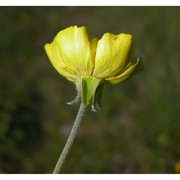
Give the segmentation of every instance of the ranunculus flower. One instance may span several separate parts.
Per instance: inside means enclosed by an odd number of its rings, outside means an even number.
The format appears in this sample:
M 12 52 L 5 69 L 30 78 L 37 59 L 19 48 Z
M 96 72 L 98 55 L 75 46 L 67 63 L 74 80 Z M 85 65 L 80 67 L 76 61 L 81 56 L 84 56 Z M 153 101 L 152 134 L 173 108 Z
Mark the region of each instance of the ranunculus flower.
M 121 33 L 116 35 L 109 33 L 105 33 L 99 41 L 98 39 L 89 35 L 87 31 L 86 27 L 71 26 L 59 32 L 54 39 L 52 43 L 45 45 L 45 49 L 48 56 L 51 62 L 57 71 L 63 76 L 69 80 L 75 83 L 78 91 L 78 97 L 81 97 L 82 102 L 84 105 L 88 105 L 92 99 L 92 105 L 98 107 L 99 95 L 98 89 L 102 89 L 101 86 L 105 81 L 109 82 L 113 84 L 120 83 L 124 81 L 133 75 L 141 69 L 143 65 L 141 58 L 138 58 L 134 61 L 132 61 L 132 36 L 129 34 Z

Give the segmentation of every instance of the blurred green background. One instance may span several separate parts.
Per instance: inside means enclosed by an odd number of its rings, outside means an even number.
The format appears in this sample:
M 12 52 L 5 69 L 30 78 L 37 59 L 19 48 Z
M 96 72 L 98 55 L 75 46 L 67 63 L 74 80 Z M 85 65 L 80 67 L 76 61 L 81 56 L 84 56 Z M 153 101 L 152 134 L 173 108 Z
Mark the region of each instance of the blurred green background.
M 52 66 L 44 51 L 44 44 L 52 41 L 57 32 L 72 25 L 87 26 L 89 33 L 100 38 L 104 32 L 109 32 L 117 34 L 121 32 L 133 34 L 135 44 L 134 49 L 136 55 L 143 57 L 145 69 L 125 83 L 114 85 L 106 85 L 103 93 L 102 108 L 99 112 L 95 113 L 88 109 L 73 146 L 62 169 L 62 173 L 180 173 L 180 136 L 180 25 L 179 21 L 180 13 L 180 7 L 0 7 L 0 128 L 0 173 L 51 173 L 67 138 L 78 109 L 78 105 L 68 106 L 66 102 L 71 101 L 76 95 L 75 85 L 60 76 Z

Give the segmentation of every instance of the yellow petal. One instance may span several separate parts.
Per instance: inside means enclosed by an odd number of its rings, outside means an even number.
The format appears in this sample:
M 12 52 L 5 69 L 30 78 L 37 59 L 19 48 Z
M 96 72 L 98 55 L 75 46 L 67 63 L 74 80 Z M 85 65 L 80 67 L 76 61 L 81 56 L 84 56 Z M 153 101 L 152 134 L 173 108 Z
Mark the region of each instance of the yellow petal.
M 104 79 L 112 76 L 116 74 L 126 67 L 126 66 L 128 63 L 128 58 L 130 51 L 132 43 L 132 37 L 130 34 L 126 34 L 122 33 L 118 35 L 116 35 L 109 33 L 105 33 L 102 38 L 99 42 L 98 41 L 95 59 L 95 68 L 93 72 L 93 75 L 96 77 Z
M 130 62 L 125 70 L 119 75 L 115 77 L 111 77 L 107 79 L 106 80 L 113 84 L 116 84 L 126 80 L 134 75 L 140 70 L 144 67 L 142 61 L 141 57 L 140 59 L 139 57 L 136 62 Z
M 75 72 L 79 75 L 89 75 L 91 74 L 93 69 L 94 69 L 94 59 L 97 42 L 97 38 L 90 38 L 87 31 L 86 27 L 82 27 L 78 28 L 77 26 L 72 26 L 70 27 L 65 29 L 59 32 L 55 38 L 56 43 L 58 44 L 60 55 L 64 63 L 67 67 Z
M 60 74 L 68 79 L 68 80 L 73 81 L 75 80 L 76 76 L 76 74 L 64 64 L 60 55 L 59 49 L 56 42 L 54 41 L 50 44 L 45 44 L 45 46 L 44 47 L 47 54 L 51 62 L 54 67 Z

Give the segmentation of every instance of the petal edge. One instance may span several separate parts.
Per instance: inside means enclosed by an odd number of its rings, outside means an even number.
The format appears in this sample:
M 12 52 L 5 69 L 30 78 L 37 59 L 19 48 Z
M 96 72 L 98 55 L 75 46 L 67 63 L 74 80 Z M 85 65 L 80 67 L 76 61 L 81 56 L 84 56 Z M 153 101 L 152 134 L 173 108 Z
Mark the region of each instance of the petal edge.
M 134 62 L 130 62 L 130 63 L 124 71 L 124 73 L 123 71 L 120 75 L 113 77 L 107 78 L 106 80 L 113 84 L 121 83 L 122 82 L 128 79 L 134 75 L 138 72 L 143 69 L 144 65 L 143 65 L 141 57 L 140 59 L 139 57 L 135 63 Z

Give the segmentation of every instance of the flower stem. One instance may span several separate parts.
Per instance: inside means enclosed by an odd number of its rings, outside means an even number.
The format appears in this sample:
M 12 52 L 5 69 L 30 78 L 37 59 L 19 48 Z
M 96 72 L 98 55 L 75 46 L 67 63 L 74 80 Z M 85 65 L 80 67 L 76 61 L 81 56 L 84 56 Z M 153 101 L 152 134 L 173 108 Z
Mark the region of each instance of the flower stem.
M 59 173 L 64 162 L 66 158 L 66 157 L 68 154 L 73 143 L 77 133 L 77 131 L 79 127 L 82 120 L 82 118 L 86 108 L 86 106 L 81 103 L 78 113 L 76 117 L 76 119 L 72 128 L 71 132 L 65 145 L 62 152 L 54 169 L 53 174 L 57 174 Z

